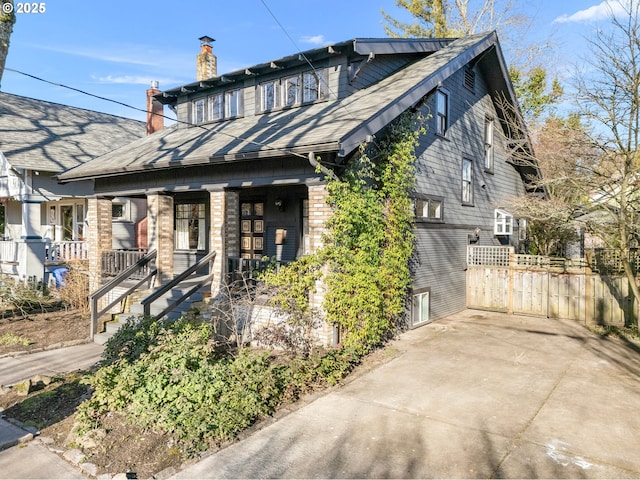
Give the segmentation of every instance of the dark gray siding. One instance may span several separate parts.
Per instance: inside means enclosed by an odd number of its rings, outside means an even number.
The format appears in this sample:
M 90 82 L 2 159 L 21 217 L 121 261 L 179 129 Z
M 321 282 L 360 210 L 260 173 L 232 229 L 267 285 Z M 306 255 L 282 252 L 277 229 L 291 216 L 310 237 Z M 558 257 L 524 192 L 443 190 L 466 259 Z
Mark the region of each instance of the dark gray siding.
M 435 115 L 427 120 L 428 132 L 422 137 L 418 152 L 416 190 L 418 194 L 438 196 L 444 199 L 444 224 L 418 224 L 416 230 L 416 252 L 414 265 L 414 289 L 431 288 L 431 319 L 443 318 L 464 309 L 466 304 L 465 257 L 469 236 L 477 228 L 481 228 L 479 245 L 499 244 L 500 239 L 493 234 L 494 209 L 504 206 L 504 199 L 524 193 L 524 187 L 519 173 L 507 160 L 503 139 L 499 132 L 499 125 L 496 119 L 494 141 L 495 156 L 493 172 L 484 172 L 484 122 L 486 116 L 498 118 L 481 76 L 477 73 L 474 93 L 463 86 L 464 71 L 460 70 L 451 76 L 442 86 L 449 92 L 449 128 L 444 138 L 435 134 Z M 461 197 L 462 173 L 462 160 L 464 156 L 473 159 L 473 206 L 463 205 Z M 426 101 L 425 112 L 435 114 L 435 105 L 433 96 Z

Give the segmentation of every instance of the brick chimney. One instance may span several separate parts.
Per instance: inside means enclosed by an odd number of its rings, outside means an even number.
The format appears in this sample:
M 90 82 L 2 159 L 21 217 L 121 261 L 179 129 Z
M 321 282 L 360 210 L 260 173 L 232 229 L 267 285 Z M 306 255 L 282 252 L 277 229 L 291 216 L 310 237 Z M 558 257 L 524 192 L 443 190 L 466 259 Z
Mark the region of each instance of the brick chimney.
M 201 52 L 196 57 L 196 64 L 197 68 L 196 77 L 197 81 L 203 81 L 208 79 L 217 75 L 217 58 L 212 52 L 212 44 L 215 40 L 213 38 L 206 36 L 198 38 L 201 42 Z
M 161 130 L 164 128 L 164 117 L 163 104 L 153 98 L 153 97 L 161 91 L 157 89 L 159 85 L 157 81 L 152 81 L 150 88 L 146 90 L 146 96 L 147 100 L 146 107 L 147 114 L 146 125 L 146 131 L 147 135 L 151 135 L 151 134 Z

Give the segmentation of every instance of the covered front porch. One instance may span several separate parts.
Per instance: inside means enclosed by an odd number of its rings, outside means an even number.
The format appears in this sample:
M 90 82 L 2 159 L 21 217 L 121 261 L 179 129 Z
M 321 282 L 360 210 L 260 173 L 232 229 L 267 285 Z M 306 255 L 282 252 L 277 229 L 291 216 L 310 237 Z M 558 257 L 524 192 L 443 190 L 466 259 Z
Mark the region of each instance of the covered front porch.
M 224 284 L 241 276 L 250 275 L 272 264 L 283 265 L 315 250 L 321 241 L 321 231 L 329 209 L 325 201 L 326 192 L 323 184 L 314 185 L 295 185 L 242 188 L 231 188 L 210 191 L 162 192 L 147 194 L 145 200 L 147 207 L 143 235 L 146 245 L 140 244 L 140 231 L 136 233 L 136 240 L 123 238 L 121 233 L 114 232 L 112 199 L 105 197 L 89 198 L 87 222 L 89 226 L 88 234 L 89 268 L 93 281 L 91 286 L 94 290 L 102 285 L 104 277 L 115 275 L 132 264 L 149 251 L 157 251 L 157 284 L 163 284 L 213 251 L 217 253 L 213 266 L 212 292 L 216 291 Z M 113 249 L 115 243 L 138 243 L 137 250 Z

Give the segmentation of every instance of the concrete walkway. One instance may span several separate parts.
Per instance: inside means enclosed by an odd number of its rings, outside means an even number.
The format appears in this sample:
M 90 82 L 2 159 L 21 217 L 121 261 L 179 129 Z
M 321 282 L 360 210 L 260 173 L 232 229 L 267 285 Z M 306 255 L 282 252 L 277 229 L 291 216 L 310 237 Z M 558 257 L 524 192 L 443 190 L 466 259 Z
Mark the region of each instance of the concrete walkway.
M 332 389 L 235 444 L 184 467 L 174 478 L 640 478 L 640 353 L 637 345 L 614 339 L 601 339 L 574 322 L 467 310 L 449 318 L 406 333 L 388 347 L 388 361 L 351 379 L 346 385 Z M 0 478 L 26 478 L 34 473 L 51 478 L 49 472 L 64 478 L 63 465 L 36 448 L 32 461 L 23 456 L 37 442 L 30 442 L 27 448 L 13 447 L 0 453 Z M 20 464 L 35 473 L 18 471 Z
M 87 478 L 81 472 L 37 440 L 29 442 L 33 437 L 33 433 L 22 429 L 0 417 L 0 479 L 27 479 L 46 478 L 50 479 Z M 0 357 L 0 385 L 9 386 L 39 374 L 50 376 L 89 368 L 100 360 L 104 346 L 91 342 L 72 346 L 47 350 L 29 354 L 21 354 Z
M 640 356 L 636 346 L 617 340 L 601 340 L 574 322 L 473 311 L 468 311 L 407 333 L 390 347 L 398 352 L 398 357 L 338 388 L 245 439 L 182 470 L 172 478 L 597 478 L 640 478 Z

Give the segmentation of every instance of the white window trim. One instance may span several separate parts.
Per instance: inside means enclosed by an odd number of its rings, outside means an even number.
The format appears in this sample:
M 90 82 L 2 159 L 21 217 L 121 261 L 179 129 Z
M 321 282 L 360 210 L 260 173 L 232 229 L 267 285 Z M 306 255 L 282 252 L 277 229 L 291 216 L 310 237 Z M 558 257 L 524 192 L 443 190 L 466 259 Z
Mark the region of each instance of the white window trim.
M 243 93 L 243 89 L 235 89 L 224 91 L 224 106 L 225 118 L 236 118 L 244 116 Z M 232 114 L 231 105 L 231 101 L 234 97 L 234 94 L 238 94 L 235 97 L 235 114 Z
M 449 128 L 450 99 L 449 91 L 443 88 L 439 88 L 436 92 L 435 98 L 436 104 L 435 113 L 436 123 L 436 128 L 435 130 L 437 135 L 445 136 Z M 439 100 L 441 94 L 445 99 L 445 111 L 441 113 L 439 109 Z M 444 119 L 444 125 L 442 124 Z
M 494 168 L 494 137 L 495 123 L 493 118 L 489 117 L 485 117 L 484 132 L 484 165 L 486 171 L 492 172 Z
M 474 162 L 471 157 L 463 156 L 462 160 L 461 181 L 461 200 L 463 205 L 473 205 L 474 199 Z M 468 161 L 470 167 L 469 172 L 469 177 L 467 180 L 465 177 L 465 165 Z M 465 198 L 465 185 L 468 183 L 469 188 L 468 189 L 469 195 L 468 193 L 469 198 Z
M 263 82 L 259 84 L 260 96 L 260 112 L 267 112 L 272 111 L 280 107 L 280 89 L 279 80 L 272 80 L 270 81 Z M 273 106 L 267 106 L 267 90 L 268 86 L 272 86 L 273 90 Z
M 513 233 L 514 220 L 513 215 L 505 211 L 497 208 L 494 212 L 494 235 L 512 235 Z
M 282 103 L 283 107 L 291 107 L 300 105 L 301 101 L 302 89 L 302 82 L 301 75 L 290 75 L 282 79 Z M 287 88 L 290 83 L 293 84 L 293 79 L 295 79 L 296 85 L 295 83 L 296 91 L 295 98 L 292 103 L 288 103 L 289 97 Z
M 224 93 L 216 93 L 208 96 L 208 103 L 207 107 L 208 113 L 208 121 L 218 121 L 224 119 Z M 218 115 L 215 114 L 214 107 L 216 97 L 219 102 L 219 111 Z
M 192 111 L 193 115 L 192 124 L 200 124 L 206 121 L 206 98 L 199 98 L 192 101 Z M 199 108 L 199 104 L 202 108 L 200 112 Z
M 444 200 L 442 197 L 426 196 L 420 195 L 413 199 L 415 216 L 417 221 L 440 222 L 444 222 Z M 429 215 L 433 203 L 439 204 L 439 210 L 438 208 L 439 215 L 435 216 Z M 422 212 L 419 211 L 419 202 L 423 202 Z M 427 215 L 419 215 L 425 211 L 427 211 Z
M 426 324 L 431 321 L 430 315 L 431 293 L 430 287 L 425 289 L 421 289 L 413 293 L 412 303 L 411 322 L 412 327 Z M 426 314 L 426 318 L 423 317 L 422 313 Z

